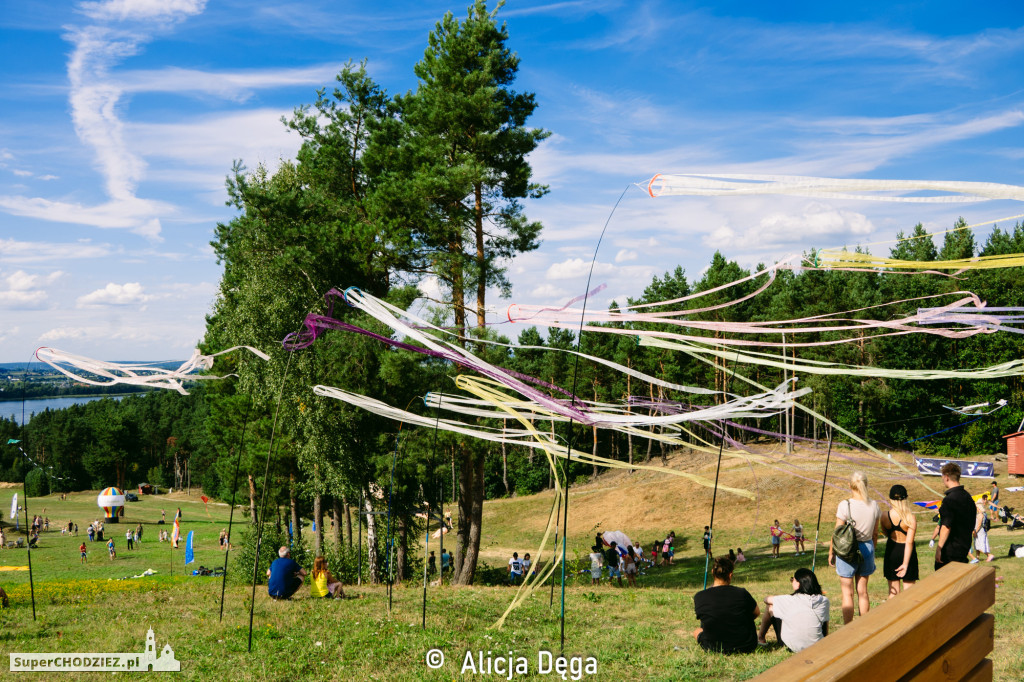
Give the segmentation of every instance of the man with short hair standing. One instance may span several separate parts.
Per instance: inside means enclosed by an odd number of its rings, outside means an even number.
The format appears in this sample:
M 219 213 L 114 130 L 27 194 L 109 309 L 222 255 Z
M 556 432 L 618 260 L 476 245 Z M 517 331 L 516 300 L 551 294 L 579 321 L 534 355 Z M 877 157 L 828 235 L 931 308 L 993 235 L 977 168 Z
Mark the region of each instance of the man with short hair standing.
M 273 562 L 267 571 L 268 583 L 268 594 L 275 599 L 288 599 L 300 588 L 307 573 L 299 564 L 290 558 L 290 551 L 288 547 L 283 546 L 278 550 L 279 558 Z
M 939 510 L 940 524 L 936 531 L 938 537 L 934 566 L 936 570 L 951 562 L 967 563 L 972 542 L 976 516 L 976 506 L 973 499 L 960 483 L 961 468 L 956 463 L 948 462 L 941 467 L 942 480 L 947 490 Z

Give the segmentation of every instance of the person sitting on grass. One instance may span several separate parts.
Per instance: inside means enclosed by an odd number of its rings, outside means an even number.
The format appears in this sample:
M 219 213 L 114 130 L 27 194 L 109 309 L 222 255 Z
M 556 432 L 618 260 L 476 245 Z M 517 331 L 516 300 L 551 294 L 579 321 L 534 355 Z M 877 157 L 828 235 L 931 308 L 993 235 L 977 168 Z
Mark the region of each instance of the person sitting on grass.
M 725 556 L 714 558 L 712 573 L 714 580 L 713 586 L 697 593 L 693 597 L 695 612 L 702 625 L 691 633 L 703 649 L 723 653 L 748 653 L 756 650 L 758 641 L 754 620 L 761 614 L 757 603 L 747 590 L 731 584 L 735 564 Z
M 87 547 L 84 541 L 79 547 L 80 555 L 80 563 L 87 563 Z
M 310 586 L 310 591 L 313 596 L 319 598 L 344 598 L 341 582 L 332 575 L 328 568 L 326 559 L 322 556 L 315 557 L 312 573 L 312 580 Z
M 828 634 L 829 614 L 830 602 L 822 593 L 821 586 L 812 570 L 805 568 L 796 569 L 790 581 L 795 591 L 789 595 L 770 596 L 765 598 L 767 608 L 763 615 L 758 635 L 758 645 L 767 645 L 765 638 L 769 628 L 773 628 L 778 641 L 795 653 L 812 645 Z
M 273 562 L 267 571 L 268 583 L 268 594 L 275 599 L 289 599 L 301 586 L 307 573 L 299 564 L 290 558 L 290 551 L 288 547 L 283 546 L 278 550 L 279 558 Z

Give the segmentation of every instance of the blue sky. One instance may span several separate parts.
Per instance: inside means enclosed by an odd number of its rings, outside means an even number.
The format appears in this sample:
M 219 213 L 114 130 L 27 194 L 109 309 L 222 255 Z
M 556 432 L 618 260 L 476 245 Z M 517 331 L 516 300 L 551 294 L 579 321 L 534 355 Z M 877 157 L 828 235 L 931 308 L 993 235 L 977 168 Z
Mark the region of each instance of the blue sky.
M 26 361 L 39 344 L 102 359 L 174 359 L 187 357 L 200 336 L 221 274 L 208 244 L 215 223 L 230 220 L 223 183 L 234 159 L 271 166 L 295 153 L 299 141 L 278 122 L 297 105 L 311 102 L 348 60 L 368 59 L 369 72 L 393 94 L 415 88 L 412 66 L 422 57 L 428 33 L 446 10 L 463 17 L 468 2 L 396 2 L 217 0 L 117 0 L 65 3 L 26 0 L 5 4 L 0 26 L 0 362 Z M 500 12 L 522 64 L 516 88 L 536 93 L 539 107 L 531 123 L 553 133 L 531 157 L 536 179 L 551 186 L 551 194 L 526 206 L 529 215 L 545 223 L 542 248 L 510 263 L 513 299 L 495 302 L 495 320 L 508 304 L 562 302 L 582 292 L 598 235 L 622 189 L 661 172 L 747 172 L 843 177 L 1024 182 L 1024 7 L 1018 3 L 825 3 L 574 1 L 510 0 Z M 961 214 L 970 224 L 1024 212 L 1011 204 L 927 205 L 869 204 L 776 197 L 736 199 L 652 198 L 634 187 L 625 194 L 598 255 L 594 283 L 608 283 L 596 304 L 638 295 L 653 276 L 682 265 L 691 279 L 698 277 L 716 248 L 747 267 L 811 248 L 881 241 L 922 221 L 930 229 L 948 228 Z

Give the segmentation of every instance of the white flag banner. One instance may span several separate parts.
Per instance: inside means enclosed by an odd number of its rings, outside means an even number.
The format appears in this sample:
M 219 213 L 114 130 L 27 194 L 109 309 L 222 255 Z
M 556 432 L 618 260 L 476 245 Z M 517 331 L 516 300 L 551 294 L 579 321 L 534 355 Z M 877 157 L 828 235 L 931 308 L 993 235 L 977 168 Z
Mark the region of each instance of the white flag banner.
M 16 519 L 17 515 L 18 508 L 17 501 L 17 493 L 14 493 L 12 500 L 10 514 L 10 519 Z

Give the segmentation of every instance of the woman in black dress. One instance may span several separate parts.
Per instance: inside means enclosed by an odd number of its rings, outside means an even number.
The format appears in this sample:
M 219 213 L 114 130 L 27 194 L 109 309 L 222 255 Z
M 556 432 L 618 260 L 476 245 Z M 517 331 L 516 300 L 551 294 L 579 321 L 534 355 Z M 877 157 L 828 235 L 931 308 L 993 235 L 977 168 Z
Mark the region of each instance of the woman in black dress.
M 914 543 L 917 526 L 916 520 L 907 501 L 907 492 L 904 486 L 896 484 L 890 490 L 889 497 L 891 509 L 881 516 L 880 525 L 882 532 L 887 538 L 883 567 L 883 573 L 889 584 L 889 599 L 895 597 L 901 590 L 901 580 L 904 590 L 912 585 L 919 579 L 918 560 Z

